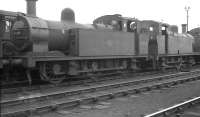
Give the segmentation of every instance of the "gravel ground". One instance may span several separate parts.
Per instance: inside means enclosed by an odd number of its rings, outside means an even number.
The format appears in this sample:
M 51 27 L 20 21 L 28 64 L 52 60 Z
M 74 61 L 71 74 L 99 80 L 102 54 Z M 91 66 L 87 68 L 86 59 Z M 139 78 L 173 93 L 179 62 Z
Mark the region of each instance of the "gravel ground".
M 86 105 L 82 105 L 73 109 L 69 110 L 70 109 L 65 109 L 54 112 L 48 113 L 39 116 L 42 117 L 141 117 L 146 114 L 149 114 L 154 112 L 182 102 L 192 98 L 195 97 L 200 96 L 200 81 L 194 81 L 196 82 L 192 82 L 176 86 L 171 88 L 160 90 L 156 90 L 148 92 L 135 95 L 132 95 L 124 97 L 117 98 L 110 100 L 102 102 L 98 102 L 94 104 Z
M 180 117 L 200 117 L 200 105 L 197 105 L 199 106 L 186 110 L 183 114 L 182 112 L 182 116 Z

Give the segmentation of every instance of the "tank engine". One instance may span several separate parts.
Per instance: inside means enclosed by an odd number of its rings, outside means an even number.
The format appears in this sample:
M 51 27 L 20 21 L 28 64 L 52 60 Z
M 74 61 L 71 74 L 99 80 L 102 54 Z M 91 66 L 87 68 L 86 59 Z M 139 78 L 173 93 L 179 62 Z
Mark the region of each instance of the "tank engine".
M 35 67 L 35 61 L 32 61 L 33 57 L 46 57 L 60 55 L 64 56 L 68 56 L 69 54 L 69 43 L 70 43 L 68 38 L 69 34 L 68 30 L 72 28 L 80 28 L 89 29 L 89 27 L 76 23 L 75 22 L 75 17 L 73 10 L 69 9 L 65 9 L 62 11 L 61 18 L 61 22 L 57 21 L 50 21 L 41 19 L 37 17 L 25 15 L 23 14 L 16 16 L 17 17 L 14 23 L 13 24 L 12 29 L 10 33 L 11 40 L 8 42 L 3 43 L 5 44 L 0 44 L 3 46 L 1 50 L 3 50 L 2 55 L 3 60 L 2 67 L 4 63 L 6 67 L 7 66 L 10 65 L 12 66 L 16 66 L 21 65 L 26 68 L 28 67 L 30 68 Z

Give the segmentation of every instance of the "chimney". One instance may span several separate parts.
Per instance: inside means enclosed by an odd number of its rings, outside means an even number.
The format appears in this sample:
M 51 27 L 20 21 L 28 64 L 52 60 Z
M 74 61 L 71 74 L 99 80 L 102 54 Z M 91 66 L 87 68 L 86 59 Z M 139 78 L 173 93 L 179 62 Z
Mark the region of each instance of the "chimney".
M 186 33 L 186 28 L 187 24 L 182 24 L 182 33 Z
M 26 0 L 27 2 L 27 14 L 32 16 L 36 16 L 36 1 L 38 0 Z

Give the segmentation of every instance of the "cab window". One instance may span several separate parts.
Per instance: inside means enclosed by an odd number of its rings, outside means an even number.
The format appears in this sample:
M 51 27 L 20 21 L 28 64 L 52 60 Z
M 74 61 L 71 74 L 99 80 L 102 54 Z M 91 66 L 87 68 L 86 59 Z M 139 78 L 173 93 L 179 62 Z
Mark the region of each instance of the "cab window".
M 167 33 L 167 27 L 166 26 L 162 26 L 161 28 L 162 32 L 162 35 L 166 35 Z
M 5 24 L 6 24 L 5 28 L 5 32 L 10 32 L 11 24 L 9 21 L 6 21 Z
M 153 32 L 154 31 L 154 27 L 152 26 L 150 26 L 149 29 L 150 32 Z
M 130 32 L 135 32 L 137 29 L 137 25 L 135 21 L 128 21 L 127 24 L 127 31 Z

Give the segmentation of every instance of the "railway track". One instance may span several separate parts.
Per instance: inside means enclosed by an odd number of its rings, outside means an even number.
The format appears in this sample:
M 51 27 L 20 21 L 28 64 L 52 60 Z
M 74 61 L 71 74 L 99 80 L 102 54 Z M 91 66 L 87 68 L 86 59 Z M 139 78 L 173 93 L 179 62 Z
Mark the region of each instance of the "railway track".
M 60 84 L 57 84 L 56 87 L 63 87 L 70 86 L 83 85 L 89 85 L 97 82 L 102 83 L 110 80 L 123 79 L 131 77 L 149 76 L 147 77 L 157 75 L 167 74 L 178 73 L 175 71 L 168 71 L 164 73 L 163 72 L 153 71 L 147 72 L 141 72 L 132 74 L 132 73 L 115 73 L 98 76 L 95 77 L 97 78 L 91 77 L 93 78 L 86 78 L 81 80 L 81 79 L 73 81 L 67 81 Z M 3 87 L 2 85 L 1 94 L 7 94 L 18 93 L 26 91 L 30 91 L 30 92 L 34 90 L 48 89 L 55 88 L 55 86 L 54 84 L 50 84 L 42 83 L 43 84 L 38 84 L 30 86 L 28 85 L 18 84 L 17 87 L 13 87 L 7 88 L 9 87 Z M 124 76 L 125 74 L 129 77 L 122 77 L 122 75 Z M 20 85 L 22 86 L 19 86 Z
M 131 77 L 137 77 L 141 76 L 145 77 L 146 76 L 150 77 L 156 75 L 160 75 L 176 73 L 178 72 L 175 70 L 169 70 L 164 72 L 160 71 L 153 71 L 139 72 L 132 74 L 134 73 L 129 72 L 123 73 L 125 72 L 119 73 L 113 73 L 101 75 L 98 75 L 94 77 L 87 76 L 87 78 L 83 79 L 84 78 L 77 80 L 73 81 L 67 81 L 60 84 L 57 84 L 56 87 L 64 87 L 68 86 L 83 85 L 83 84 L 90 85 L 91 83 L 102 82 L 102 83 L 110 80 L 123 79 Z M 12 85 L 17 87 L 7 87 L 1 86 L 1 94 L 9 94 L 22 92 L 26 91 L 27 92 L 35 90 L 46 89 L 50 89 L 55 87 L 55 85 L 53 84 L 46 83 L 31 85 L 32 86 L 25 84 L 16 84 L 18 85 L 12 84 Z M 199 67 L 194 67 L 192 70 L 194 71 L 199 69 Z M 129 77 L 124 77 L 124 75 L 125 74 Z M 79 79 L 77 78 L 79 77 L 75 78 L 73 79 Z M 123 74 L 123 78 L 122 76 Z M 100 77 L 102 78 L 99 78 Z
M 182 117 L 186 115 L 186 114 L 183 113 L 183 111 L 189 109 L 187 108 L 191 108 L 198 105 L 199 108 L 200 106 L 200 97 L 196 97 L 196 98 L 191 99 L 184 102 L 170 107 L 159 111 L 151 114 L 146 115 L 143 117 Z M 200 110 L 198 115 L 199 117 L 200 115 Z M 188 114 L 187 117 L 189 116 Z M 192 117 L 192 115 L 190 116 Z
M 121 78 L 112 77 L 109 82 L 108 80 L 107 80 L 103 82 L 93 82 L 86 84 L 88 85 L 83 85 L 71 86 L 71 87 L 66 84 L 62 84 L 59 86 L 49 85 L 45 86 L 47 85 L 36 87 L 23 87 L 24 89 L 19 88 L 21 89 L 19 90 L 23 92 L 14 92 L 10 94 L 11 93 L 2 93 L 1 95 L 1 99 L 4 101 L 1 101 L 1 104 L 4 104 L 4 102 L 10 102 L 23 100 L 27 99 L 31 99 L 38 96 L 41 97 L 45 96 L 49 96 L 53 95 L 58 94 L 61 92 L 63 92 L 73 90 L 78 90 L 79 92 L 79 89 L 91 88 L 100 85 L 98 86 L 103 86 L 98 84 L 104 84 L 106 85 L 115 87 L 117 83 L 118 84 L 123 85 L 137 84 L 147 82 L 151 82 L 155 81 L 169 78 L 173 78 L 177 76 L 182 76 L 199 73 L 200 71 L 197 70 L 192 72 L 179 73 L 167 75 L 162 74 L 162 76 L 161 76 L 157 74 L 155 75 L 156 74 L 147 75 L 141 78 L 142 77 L 134 77 L 134 79 L 133 80 L 133 76 L 126 77 L 124 76 L 119 77 Z M 37 95 L 39 94 L 44 94 L 42 95 Z M 112 79 L 117 78 L 114 80 Z M 20 97 L 17 99 L 15 98 Z
M 156 77 L 152 78 L 136 80 L 130 80 L 118 82 L 114 82 L 105 84 L 97 84 L 93 86 L 82 87 L 67 89 L 61 89 L 57 91 L 48 92 L 44 93 L 33 93 L 29 95 L 25 96 L 19 96 L 12 99 L 9 99 L 5 98 L 1 100 L 1 116 L 3 117 L 15 115 L 16 116 L 28 115 L 37 114 L 42 112 L 46 112 L 54 110 L 58 110 L 63 108 L 72 107 L 82 104 L 99 101 L 100 100 L 105 100 L 116 97 L 131 94 L 147 91 L 164 87 L 169 87 L 178 84 L 191 81 L 198 80 L 200 79 L 200 72 L 198 71 L 192 71 L 194 72 L 183 73 L 173 74 Z

